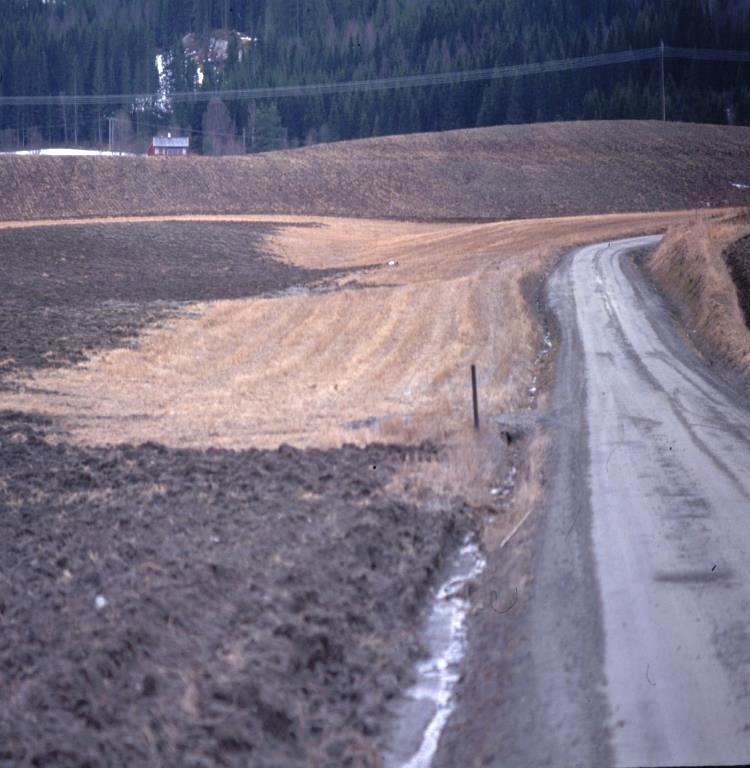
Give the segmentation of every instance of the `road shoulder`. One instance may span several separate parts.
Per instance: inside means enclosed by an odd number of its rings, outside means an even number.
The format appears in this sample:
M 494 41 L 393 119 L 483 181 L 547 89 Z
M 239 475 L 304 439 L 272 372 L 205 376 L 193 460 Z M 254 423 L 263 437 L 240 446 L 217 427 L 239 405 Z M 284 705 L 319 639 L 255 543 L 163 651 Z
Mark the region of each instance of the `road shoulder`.
M 588 449 L 585 416 L 585 383 L 578 374 L 582 353 L 568 277 L 573 254 L 567 255 L 549 283 L 549 303 L 557 318 L 559 342 L 553 400 L 555 408 L 540 419 L 551 439 L 544 471 L 544 501 L 529 519 L 529 523 L 509 545 L 490 555 L 480 588 L 481 595 L 511 595 L 515 602 L 490 604 L 474 616 L 465 674 L 459 689 L 457 709 L 444 734 L 434 765 L 607 765 L 613 762 L 609 741 L 603 667 L 604 640 L 591 537 L 591 512 L 587 477 Z

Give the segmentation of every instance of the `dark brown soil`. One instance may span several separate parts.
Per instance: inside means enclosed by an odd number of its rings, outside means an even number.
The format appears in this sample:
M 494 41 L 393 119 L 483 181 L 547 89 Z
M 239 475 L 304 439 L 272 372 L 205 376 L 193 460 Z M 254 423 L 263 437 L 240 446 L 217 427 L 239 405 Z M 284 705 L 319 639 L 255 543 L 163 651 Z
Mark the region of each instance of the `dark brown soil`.
M 244 766 L 375 765 L 388 703 L 410 680 L 418 649 L 417 615 L 442 561 L 469 529 L 470 513 L 460 500 L 424 499 L 417 504 L 388 492 L 387 483 L 405 462 L 437 460 L 437 448 L 375 445 L 328 450 L 172 450 L 155 444 L 90 448 L 71 445 L 55 424 L 38 416 L 0 412 L 0 767 Z M 267 225 L 172 223 L 49 228 L 0 232 L 0 255 L 5 277 L 0 303 L 0 352 L 4 371 L 16 377 L 32 367 L 78 361 L 91 349 L 133 342 L 142 326 L 175 311 L 189 311 L 191 301 L 254 295 L 318 283 L 334 273 L 297 269 L 273 259 L 262 248 Z
M 54 425 L 39 418 L 7 412 L 0 414 L 0 766 L 231 766 L 376 765 L 377 743 L 388 702 L 409 679 L 418 648 L 414 633 L 418 610 L 443 555 L 466 531 L 468 518 L 459 504 L 408 502 L 390 497 L 384 486 L 403 462 L 434 460 L 436 448 L 375 445 L 324 451 L 283 447 L 276 451 L 171 450 L 155 445 L 84 448 L 46 441 Z
M 208 213 L 312 214 L 409 219 L 504 219 L 747 205 L 749 192 L 731 185 L 750 183 L 750 128 L 638 121 L 612 121 L 506 126 L 354 141 L 251 156 L 223 158 L 182 158 L 0 157 L 0 220 L 137 214 Z
M 315 284 L 338 273 L 330 270 L 306 270 L 280 262 L 264 251 L 263 237 L 274 230 L 272 224 L 182 223 L 116 224 L 0 230 L 0 261 L 3 271 L 3 286 L 0 301 L 0 375 L 25 368 L 57 365 L 81 361 L 93 349 L 132 343 L 145 323 L 154 323 L 177 311 L 189 311 L 188 302 L 236 298 L 280 291 L 295 286 Z
M 750 329 L 750 237 L 745 237 L 732 245 L 724 254 L 729 270 L 737 289 L 738 298 L 747 324 Z

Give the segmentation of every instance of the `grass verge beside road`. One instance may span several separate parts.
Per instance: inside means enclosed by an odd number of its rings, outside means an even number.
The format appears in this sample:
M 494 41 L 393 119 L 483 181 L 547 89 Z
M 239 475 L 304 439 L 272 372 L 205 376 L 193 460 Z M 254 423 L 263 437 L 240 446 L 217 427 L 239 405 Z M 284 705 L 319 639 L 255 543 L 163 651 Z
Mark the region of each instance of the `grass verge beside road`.
M 750 374 L 750 330 L 742 308 L 747 305 L 748 282 L 745 277 L 747 260 L 747 237 L 750 233 L 750 213 L 742 211 L 716 217 L 699 214 L 671 230 L 660 246 L 646 262 L 647 270 L 660 288 L 679 308 L 684 325 L 699 347 L 713 356 L 718 355 L 745 374 Z

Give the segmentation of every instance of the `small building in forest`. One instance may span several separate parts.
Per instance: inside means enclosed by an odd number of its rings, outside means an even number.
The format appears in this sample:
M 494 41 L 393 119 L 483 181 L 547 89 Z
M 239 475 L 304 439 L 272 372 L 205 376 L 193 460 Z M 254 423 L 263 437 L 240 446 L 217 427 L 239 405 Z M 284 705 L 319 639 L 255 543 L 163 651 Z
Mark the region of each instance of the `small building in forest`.
M 148 156 L 185 156 L 189 154 L 189 137 L 173 137 L 170 132 L 167 136 L 154 136 L 151 144 L 148 149 Z

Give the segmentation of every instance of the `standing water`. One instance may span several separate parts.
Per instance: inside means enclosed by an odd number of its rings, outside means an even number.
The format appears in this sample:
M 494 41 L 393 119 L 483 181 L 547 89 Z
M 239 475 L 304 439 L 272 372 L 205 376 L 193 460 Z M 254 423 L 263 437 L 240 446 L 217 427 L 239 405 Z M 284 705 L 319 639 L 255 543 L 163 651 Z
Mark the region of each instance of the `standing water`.
M 429 768 L 437 747 L 441 733 L 453 709 L 453 692 L 460 673 L 460 665 L 466 650 L 466 617 L 470 606 L 463 588 L 468 581 L 478 576 L 485 566 L 485 562 L 475 543 L 467 540 L 450 561 L 447 578 L 438 590 L 422 633 L 422 639 L 429 656 L 417 665 L 416 674 L 417 680 L 397 705 L 395 724 L 387 751 L 384 757 L 386 768 Z

